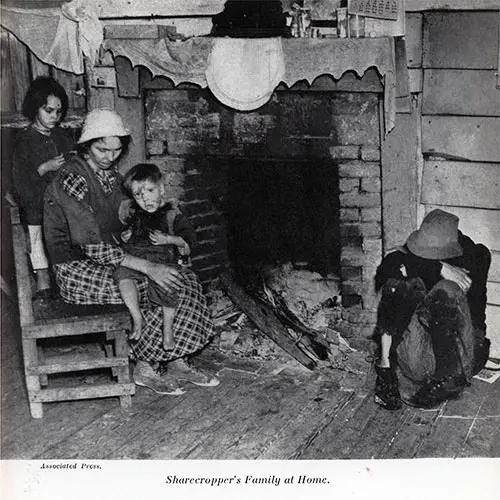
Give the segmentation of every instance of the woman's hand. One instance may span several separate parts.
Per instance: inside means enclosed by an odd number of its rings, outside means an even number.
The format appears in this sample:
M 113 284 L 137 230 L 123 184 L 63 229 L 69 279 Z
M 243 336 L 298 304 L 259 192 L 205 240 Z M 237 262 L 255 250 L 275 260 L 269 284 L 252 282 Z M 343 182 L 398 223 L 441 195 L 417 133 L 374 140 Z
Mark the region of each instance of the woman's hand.
M 182 285 L 182 277 L 178 270 L 173 267 L 162 264 L 160 264 L 149 262 L 147 276 L 168 292 L 173 292 L 179 290 Z
M 38 166 L 38 172 L 40 176 L 42 176 L 49 172 L 53 171 L 57 171 L 65 162 L 63 154 L 61 154 L 43 163 Z
M 173 240 L 173 237 L 169 235 L 158 230 L 154 230 L 149 233 L 149 238 L 153 245 L 171 244 L 175 244 Z
M 453 266 L 447 263 L 442 262 L 441 276 L 445 279 L 455 282 L 462 290 L 466 294 L 472 283 L 472 281 L 468 274 L 467 270 L 459 267 Z

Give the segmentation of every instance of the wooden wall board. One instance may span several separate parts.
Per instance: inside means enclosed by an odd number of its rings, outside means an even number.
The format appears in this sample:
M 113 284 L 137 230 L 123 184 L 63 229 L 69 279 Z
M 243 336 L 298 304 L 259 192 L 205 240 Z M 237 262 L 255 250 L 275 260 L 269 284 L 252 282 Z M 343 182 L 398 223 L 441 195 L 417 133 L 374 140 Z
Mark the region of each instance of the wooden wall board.
M 481 243 L 485 245 L 491 250 L 495 250 L 500 251 L 500 211 L 496 210 L 456 207 L 447 206 L 425 205 L 425 212 L 427 213 L 436 208 L 438 208 L 454 214 L 459 217 L 459 229 L 473 239 L 477 243 Z
M 500 282 L 500 251 L 491 250 L 491 255 L 492 259 L 490 268 L 488 276 L 488 281 L 493 282 Z
M 410 93 L 418 93 L 422 92 L 423 88 L 423 70 L 420 68 L 409 68 L 408 72 L 409 76 Z
M 118 91 L 118 95 L 121 97 L 129 97 L 136 98 L 140 97 L 140 67 L 138 66 L 133 68 L 131 63 L 126 57 L 116 57 L 115 60 L 116 76 L 116 80 Z
M 409 233 L 417 227 L 417 149 L 418 145 L 416 137 L 419 124 L 418 111 L 414 108 L 412 114 L 396 114 L 396 127 L 385 137 L 381 147 L 382 159 L 382 199 L 383 221 L 383 242 L 384 248 L 388 249 L 404 243 Z M 400 209 L 405 206 L 405 210 Z
M 65 89 L 68 96 L 69 111 L 70 110 L 84 111 L 86 104 L 85 96 L 81 92 L 84 87 L 84 75 L 77 75 L 53 68 L 52 69 L 52 75 Z
M 12 77 L 13 98 L 15 105 L 15 110 L 19 112 L 21 111 L 23 101 L 30 84 L 30 75 L 28 61 L 28 48 L 23 44 L 13 35 L 9 33 L 8 38 L 8 46 L 10 54 L 10 62 Z
M 420 13 L 406 13 L 406 31 L 405 35 L 407 54 L 407 62 L 409 68 L 417 68 L 422 66 L 422 31 L 423 15 Z
M 426 12 L 424 16 L 423 45 L 423 68 L 478 69 L 496 69 L 497 64 L 498 38 L 498 12 Z
M 104 18 L 142 17 L 159 16 L 212 16 L 222 11 L 226 0 L 200 0 L 196 1 L 176 0 L 150 0 L 146 2 L 125 0 L 97 0 L 99 17 Z M 429 10 L 498 10 L 498 0 L 405 0 L 405 10 L 410 12 Z M 282 0 L 283 7 L 288 9 L 293 0 Z
M 142 99 L 126 98 L 119 97 L 115 88 L 114 104 L 115 103 L 114 109 L 119 113 L 128 127 L 131 131 L 132 141 L 127 155 L 120 161 L 120 171 L 124 173 L 135 164 L 146 161 L 145 142 L 145 133 L 144 129 L 145 125 L 144 112 L 144 108 Z
M 226 0 L 199 0 L 195 2 L 183 0 L 170 0 L 167 2 L 164 0 L 148 0 L 148 2 L 124 0 L 100 0 L 96 1 L 99 18 L 145 17 L 176 16 L 212 16 L 222 11 Z
M 499 306 L 500 306 L 500 283 L 487 282 L 487 300 L 488 304 Z
M 136 24 L 134 25 L 104 25 L 104 38 L 111 39 L 121 38 L 128 39 L 157 39 L 159 36 L 158 24 Z
M 488 163 L 441 161 L 424 161 L 421 202 L 427 204 L 446 205 L 468 207 L 500 209 L 500 163 Z
M 2 113 L 11 113 L 15 111 L 15 106 L 13 90 L 12 73 L 10 61 L 10 51 L 4 48 L 8 46 L 10 33 L 3 29 L 0 29 L 0 41 L 2 49 L 1 52 L 1 62 L 2 64 L 0 74 L 0 79 L 1 85 L 0 89 L 1 93 L 1 98 L 0 100 Z
M 50 74 L 50 67 L 39 59 L 38 59 L 31 51 L 29 55 L 30 61 L 31 75 L 33 79 L 37 78 L 39 76 L 46 76 Z
M 405 11 L 409 11 L 440 10 L 499 10 L 498 0 L 405 0 Z
M 451 70 L 425 69 L 424 74 L 424 88 L 422 113 L 426 115 L 455 115 L 478 116 L 500 116 L 500 91 L 496 87 L 496 70 Z
M 500 358 L 500 306 L 496 305 L 487 305 L 486 310 L 486 315 L 487 335 L 491 342 L 490 356 L 493 357 Z
M 446 153 L 446 154 L 472 161 L 495 162 L 500 161 L 500 118 L 494 117 L 435 116 L 423 115 L 422 120 L 422 153 Z
M 102 88 L 90 87 L 90 92 L 88 98 L 88 109 L 90 110 L 96 108 L 105 107 L 110 108 L 114 108 L 115 104 L 115 94 L 114 89 L 106 88 Z

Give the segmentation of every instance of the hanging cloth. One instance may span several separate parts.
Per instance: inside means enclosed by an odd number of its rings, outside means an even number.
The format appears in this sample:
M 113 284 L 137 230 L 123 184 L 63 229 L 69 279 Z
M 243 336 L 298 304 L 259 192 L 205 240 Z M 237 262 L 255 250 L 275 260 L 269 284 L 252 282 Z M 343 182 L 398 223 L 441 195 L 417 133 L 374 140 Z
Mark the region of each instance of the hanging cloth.
M 76 74 L 83 74 L 84 70 L 83 56 L 87 56 L 92 66 L 95 62 L 96 56 L 103 39 L 103 29 L 93 6 L 84 0 L 75 0 L 71 2 L 63 4 L 62 8 L 43 9 L 24 9 L 5 7 L 1 7 L 1 25 L 13 34 L 22 42 L 43 62 L 62 70 Z
M 281 38 L 260 38 L 252 39 L 230 38 L 214 39 L 206 73 L 207 84 L 215 97 L 228 106 L 236 109 L 245 111 L 257 109 L 268 101 L 271 97 L 273 92 L 282 79 L 285 72 L 285 68 Z

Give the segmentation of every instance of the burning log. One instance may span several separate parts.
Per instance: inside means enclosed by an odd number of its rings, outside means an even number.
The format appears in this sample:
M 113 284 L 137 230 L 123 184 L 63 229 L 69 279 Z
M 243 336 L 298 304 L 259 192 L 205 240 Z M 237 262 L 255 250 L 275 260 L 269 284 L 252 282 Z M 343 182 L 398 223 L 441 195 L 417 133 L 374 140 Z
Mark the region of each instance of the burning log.
M 301 342 L 317 356 L 319 360 L 324 360 L 328 359 L 330 352 L 329 344 L 319 333 L 303 324 L 289 308 L 283 298 L 273 293 L 273 300 L 275 304 L 275 311 L 278 318 L 284 325 L 291 328 L 301 336 Z
M 266 335 L 285 351 L 300 363 L 312 371 L 316 366 L 316 362 L 311 358 L 309 354 L 303 351 L 299 346 L 291 337 L 287 329 L 280 321 L 277 317 L 271 306 L 260 302 L 256 301 L 243 290 L 228 273 L 223 273 L 220 278 L 221 287 L 250 319 L 262 333 Z

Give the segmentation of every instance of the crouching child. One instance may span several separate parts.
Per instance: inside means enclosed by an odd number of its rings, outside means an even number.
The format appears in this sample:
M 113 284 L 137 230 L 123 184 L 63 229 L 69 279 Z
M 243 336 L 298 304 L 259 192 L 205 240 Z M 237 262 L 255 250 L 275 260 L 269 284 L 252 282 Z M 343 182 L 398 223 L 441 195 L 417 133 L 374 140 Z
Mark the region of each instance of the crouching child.
M 486 307 L 486 283 L 492 255 L 484 245 L 478 244 L 458 230 L 459 218 L 439 209 L 430 212 L 424 219 L 419 229 L 409 236 L 404 246 L 386 256 L 377 270 L 375 284 L 381 295 L 378 311 L 377 335 L 380 355 L 376 369 L 375 401 L 387 410 L 396 410 L 402 407 L 396 366 L 405 377 L 418 384 L 419 388 L 405 403 L 419 408 L 432 408 L 447 400 L 460 397 L 465 387 L 469 385 L 472 377 L 482 368 L 488 359 L 490 342 L 486 337 L 485 311 Z

